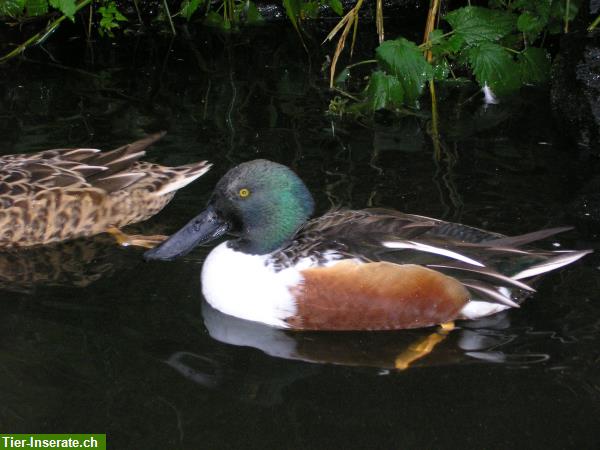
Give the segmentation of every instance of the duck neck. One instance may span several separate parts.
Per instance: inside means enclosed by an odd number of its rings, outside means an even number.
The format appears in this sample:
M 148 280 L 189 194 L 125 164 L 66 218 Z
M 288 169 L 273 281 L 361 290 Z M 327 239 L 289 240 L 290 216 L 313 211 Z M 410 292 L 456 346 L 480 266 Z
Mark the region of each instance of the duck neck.
M 312 213 L 313 207 L 312 198 L 310 202 L 302 201 L 294 205 L 292 200 L 288 200 L 285 209 L 272 204 L 260 211 L 255 211 L 244 218 L 244 230 L 240 237 L 232 243 L 234 248 L 245 253 L 262 255 L 271 253 L 281 248 L 291 241 L 301 227 L 308 219 Z

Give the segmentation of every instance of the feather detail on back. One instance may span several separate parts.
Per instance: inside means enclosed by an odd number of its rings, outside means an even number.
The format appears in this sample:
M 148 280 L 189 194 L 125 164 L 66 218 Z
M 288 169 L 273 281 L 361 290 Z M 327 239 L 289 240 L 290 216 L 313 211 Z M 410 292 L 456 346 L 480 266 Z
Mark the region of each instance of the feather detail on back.
M 528 244 L 570 229 L 572 227 L 556 227 L 516 236 L 507 236 L 455 223 L 444 222 L 426 217 L 381 209 L 355 210 L 335 210 L 309 222 L 299 231 L 291 245 L 280 250 L 271 257 L 282 269 L 299 257 L 338 254 L 340 258 L 353 258 L 368 262 L 386 261 L 398 264 L 417 264 L 437 270 L 461 281 L 471 291 L 472 299 L 514 307 L 535 290 L 524 281 L 573 262 L 592 251 L 553 251 L 530 248 Z
M 145 155 L 145 149 L 163 136 L 165 132 L 153 134 L 135 142 L 107 152 L 96 149 L 83 148 L 47 150 L 35 153 L 0 156 L 0 247 L 29 246 L 95 234 L 105 231 L 108 226 L 121 226 L 147 219 L 161 210 L 172 198 L 176 190 L 188 184 L 209 170 L 211 165 L 205 161 L 178 167 L 167 167 L 138 160 Z

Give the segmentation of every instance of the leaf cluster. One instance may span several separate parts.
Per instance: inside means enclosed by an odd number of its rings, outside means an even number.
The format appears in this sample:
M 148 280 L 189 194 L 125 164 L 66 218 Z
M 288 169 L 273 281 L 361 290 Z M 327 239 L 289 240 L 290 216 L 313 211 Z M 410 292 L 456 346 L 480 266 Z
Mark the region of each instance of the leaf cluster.
M 76 0 L 2 0 L 0 3 L 0 17 L 9 17 L 16 18 L 22 16 L 33 17 L 43 15 L 49 12 L 51 8 L 59 11 L 73 21 L 77 4 Z
M 545 34 L 562 32 L 562 26 L 574 17 L 577 11 L 577 0 L 571 0 L 567 11 L 565 0 L 491 0 L 488 8 L 477 6 L 466 6 L 450 11 L 443 17 L 445 28 L 433 29 L 425 43 L 420 45 L 401 37 L 395 40 L 385 41 L 376 49 L 376 57 L 379 68 L 372 75 L 364 92 L 362 106 L 371 110 L 396 108 L 401 105 L 416 106 L 425 85 L 429 80 L 442 81 L 456 77 L 456 73 L 471 74 L 482 88 L 487 86 L 496 94 L 501 96 L 515 92 L 525 85 L 546 83 L 549 77 L 551 61 L 549 52 L 542 46 Z

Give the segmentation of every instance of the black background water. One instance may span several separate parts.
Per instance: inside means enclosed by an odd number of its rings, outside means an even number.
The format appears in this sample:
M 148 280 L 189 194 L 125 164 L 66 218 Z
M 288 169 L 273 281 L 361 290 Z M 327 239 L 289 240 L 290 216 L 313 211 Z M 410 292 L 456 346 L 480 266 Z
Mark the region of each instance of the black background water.
M 600 307 L 598 257 L 594 255 L 543 278 L 536 294 L 520 308 L 482 322 L 466 323 L 413 368 L 400 372 L 389 369 L 396 355 L 430 331 L 290 335 L 259 327 L 240 335 L 245 346 L 228 344 L 246 327 L 211 310 L 201 300 L 199 272 L 208 247 L 174 263 L 144 263 L 137 249 L 120 249 L 102 237 L 40 250 L 0 255 L 0 430 L 4 432 L 107 432 L 109 448 L 455 448 L 597 448 L 600 443 L 600 388 L 599 349 Z M 211 172 L 180 192 L 161 214 L 131 231 L 169 234 L 202 209 L 217 179 L 236 163 L 259 157 L 293 166 L 315 194 L 319 214 L 334 206 L 361 207 L 380 206 L 452 220 L 513 235 L 546 226 L 577 224 L 577 229 L 553 240 L 567 248 L 595 248 L 600 243 L 593 224 L 574 218 L 570 207 L 588 178 L 594 175 L 598 163 L 567 145 L 553 123 L 545 92 L 530 92 L 486 108 L 472 86 L 441 90 L 440 109 L 443 146 L 437 159 L 429 138 L 427 105 L 417 116 L 351 120 L 325 114 L 332 95 L 326 88 L 325 52 L 313 44 L 309 58 L 289 29 L 267 27 L 247 34 L 227 36 L 199 31 L 173 41 L 166 37 L 125 38 L 114 45 L 97 43 L 90 49 L 78 41 L 28 53 L 28 59 L 11 64 L 0 72 L 0 151 L 6 154 L 69 146 L 115 147 L 162 128 L 169 134 L 150 151 L 147 159 L 173 166 L 207 158 L 215 164 Z M 370 37 L 358 41 L 369 51 Z

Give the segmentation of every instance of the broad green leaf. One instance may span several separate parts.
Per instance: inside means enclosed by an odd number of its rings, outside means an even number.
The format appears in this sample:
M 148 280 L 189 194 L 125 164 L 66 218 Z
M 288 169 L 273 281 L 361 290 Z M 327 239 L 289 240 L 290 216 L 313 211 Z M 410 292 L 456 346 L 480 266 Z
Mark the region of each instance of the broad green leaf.
M 343 6 L 340 0 L 328 0 L 327 2 L 334 12 L 339 15 L 343 15 Z
M 347 67 L 340 71 L 339 73 L 335 79 L 335 85 L 339 87 L 344 85 L 350 77 L 350 71 Z
M 454 55 L 460 51 L 464 45 L 464 40 L 461 36 L 453 35 L 452 36 L 439 39 L 435 36 L 431 37 L 432 45 L 431 50 L 434 56 L 449 55 Z
M 467 55 L 468 60 L 474 74 L 480 86 L 489 86 L 496 94 L 503 95 L 518 90 L 521 86 L 521 80 L 519 67 L 510 53 L 501 46 L 493 43 L 485 42 L 469 49 Z
M 300 0 L 283 0 L 283 5 L 287 15 L 295 29 L 299 32 L 298 17 L 299 19 L 301 13 L 302 5 Z
M 224 21 L 222 15 L 214 11 L 209 11 L 204 20 L 204 24 L 208 26 L 218 27 L 219 28 L 223 28 L 224 26 Z
M 531 33 L 536 34 L 540 33 L 547 24 L 547 20 L 545 20 L 540 16 L 526 11 L 520 15 L 517 21 L 517 27 L 519 31 L 526 33 Z
M 318 16 L 319 10 L 319 3 L 316 1 L 304 1 L 301 6 L 301 10 L 300 15 L 303 18 L 315 18 Z
M 448 62 L 445 58 L 436 59 L 432 65 L 433 71 L 433 79 L 437 81 L 442 81 L 447 79 L 450 72 L 450 67 Z
M 467 44 L 471 45 L 481 42 L 492 41 L 496 41 L 514 31 L 516 26 L 516 16 L 509 12 L 473 6 L 462 7 L 447 14 L 445 18 L 451 25 L 456 35 L 462 37 Z
M 404 91 L 402 85 L 398 79 L 394 76 L 389 75 L 381 71 L 375 71 L 371 76 L 369 83 L 366 89 L 367 98 L 367 102 L 370 108 L 374 111 L 385 108 L 389 109 L 402 106 L 404 98 Z
M 564 20 L 566 8 L 566 2 L 563 0 L 561 1 L 557 1 L 551 2 L 550 15 L 555 18 L 559 20 Z M 579 8 L 577 2 L 574 0 L 569 1 L 569 8 L 567 17 L 569 21 L 573 20 L 577 14 Z
M 182 16 L 186 18 L 189 21 L 191 17 L 198 9 L 203 3 L 204 5 L 204 0 L 185 0 L 182 5 L 180 12 Z
M 249 24 L 254 24 L 256 25 L 264 22 L 264 19 L 257 7 L 255 3 L 251 1 L 247 2 L 246 21 Z
M 444 39 L 444 34 L 443 30 L 439 29 L 435 29 L 430 32 L 429 37 L 429 41 L 433 44 L 435 44 L 439 42 Z
M 530 47 L 519 54 L 518 59 L 521 70 L 521 76 L 523 84 L 542 84 L 548 82 L 550 75 L 551 63 L 550 56 L 545 49 L 533 47 Z
M 76 10 L 76 4 L 75 0 L 49 0 L 50 5 L 57 9 L 71 20 L 74 21 L 74 14 Z
M 37 16 L 45 14 L 48 12 L 48 0 L 29 0 L 26 2 L 27 16 Z
M 540 18 L 540 20 L 547 23 L 550 18 L 553 3 L 564 3 L 565 0 L 516 0 L 511 3 L 511 8 L 514 10 L 520 10 L 524 12 L 527 11 Z
M 25 4 L 25 0 L 0 0 L 0 17 L 14 17 L 18 15 L 23 11 Z
M 425 59 L 423 53 L 416 44 L 403 38 L 394 40 L 384 41 L 376 50 L 376 56 L 379 63 L 384 70 L 388 73 L 395 76 L 402 86 L 405 98 L 407 103 L 413 105 L 420 95 L 427 80 L 431 79 L 433 75 L 431 66 Z

